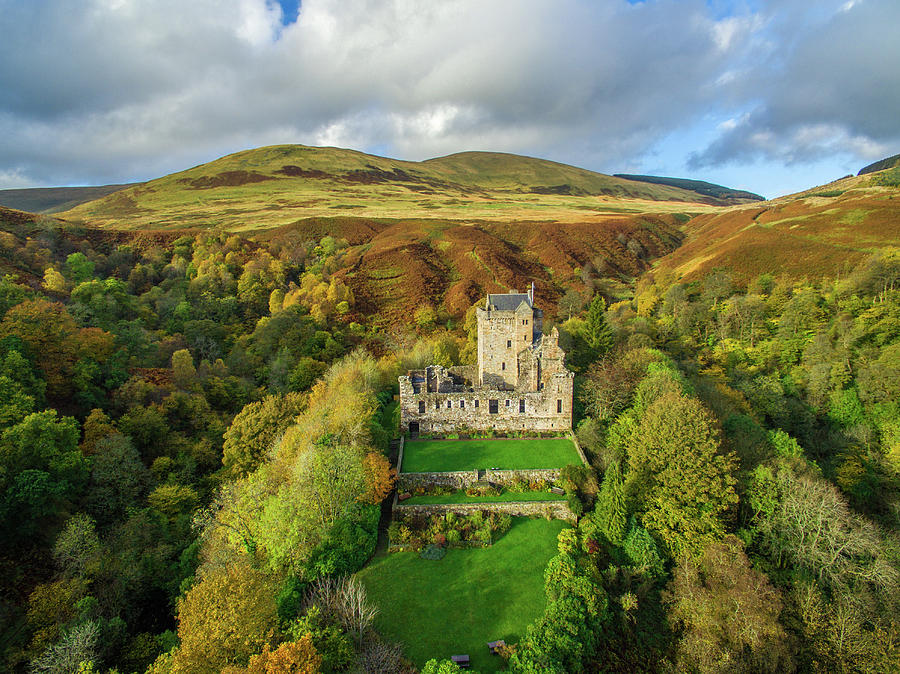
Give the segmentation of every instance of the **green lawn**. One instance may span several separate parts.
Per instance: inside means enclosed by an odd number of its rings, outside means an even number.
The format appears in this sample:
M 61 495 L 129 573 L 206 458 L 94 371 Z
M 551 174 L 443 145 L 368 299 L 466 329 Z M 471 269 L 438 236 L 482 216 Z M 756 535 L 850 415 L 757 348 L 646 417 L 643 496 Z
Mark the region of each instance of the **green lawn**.
M 515 518 L 510 530 L 489 548 L 451 549 L 441 561 L 422 560 L 415 552 L 402 552 L 376 558 L 357 575 L 367 588 L 370 599 L 381 609 L 374 625 L 386 639 L 401 642 L 407 655 L 420 667 L 430 658 L 447 658 L 454 654 L 470 654 L 473 669 L 482 672 L 498 671 L 502 661 L 488 653 L 486 643 L 500 638 L 512 643 L 520 640 L 526 628 L 542 611 L 545 605 L 543 574 L 546 564 L 556 552 L 556 536 L 568 524 L 555 520 Z
M 464 490 L 457 490 L 449 494 L 444 495 L 428 494 L 412 497 L 401 502 L 400 505 L 435 504 L 484 503 L 527 501 L 552 501 L 565 500 L 564 496 L 551 493 L 547 491 L 533 491 L 518 493 L 505 491 L 498 495 L 480 496 L 468 496 Z
M 506 470 L 517 469 L 543 469 L 560 468 L 568 464 L 582 464 L 573 443 L 567 438 L 511 438 L 507 439 L 440 440 L 414 440 L 405 442 L 402 472 L 437 472 L 497 468 Z

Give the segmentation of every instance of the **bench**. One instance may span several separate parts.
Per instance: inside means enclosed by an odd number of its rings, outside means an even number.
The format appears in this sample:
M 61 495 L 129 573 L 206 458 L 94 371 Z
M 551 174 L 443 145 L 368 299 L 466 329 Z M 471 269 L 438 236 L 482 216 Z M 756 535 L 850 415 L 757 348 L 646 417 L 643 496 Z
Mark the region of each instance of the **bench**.
M 497 655 L 500 648 L 505 648 L 506 644 L 505 640 L 495 640 L 497 641 L 488 642 L 487 645 L 492 655 Z
M 451 661 L 455 664 L 461 668 L 466 669 L 470 668 L 470 660 L 469 655 L 465 654 L 460 655 L 451 655 Z
M 557 495 L 561 495 L 565 494 L 565 492 L 563 488 L 557 486 L 553 486 L 551 487 L 550 488 L 550 492 Z

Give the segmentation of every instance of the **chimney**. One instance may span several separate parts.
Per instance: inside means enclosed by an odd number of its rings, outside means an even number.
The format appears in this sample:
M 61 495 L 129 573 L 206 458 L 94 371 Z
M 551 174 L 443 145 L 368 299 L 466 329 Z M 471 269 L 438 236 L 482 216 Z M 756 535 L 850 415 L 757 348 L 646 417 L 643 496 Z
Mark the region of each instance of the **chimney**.
M 532 281 L 529 293 L 529 299 L 532 305 L 533 305 L 534 301 L 534 282 Z

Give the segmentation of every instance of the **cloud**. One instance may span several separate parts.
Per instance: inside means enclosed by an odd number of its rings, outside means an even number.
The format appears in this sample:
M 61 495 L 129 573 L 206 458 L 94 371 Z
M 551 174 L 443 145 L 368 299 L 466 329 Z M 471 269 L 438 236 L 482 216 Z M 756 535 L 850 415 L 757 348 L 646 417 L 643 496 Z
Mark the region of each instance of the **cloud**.
M 414 159 L 468 149 L 493 149 L 546 155 L 597 166 L 619 162 L 650 147 L 655 140 L 698 113 L 713 99 L 723 63 L 737 49 L 747 26 L 733 17 L 715 21 L 702 0 L 664 0 L 632 6 L 625 2 L 584 3 L 576 0 L 441 1 L 432 3 L 319 0 L 303 1 L 296 21 L 285 26 L 279 5 L 260 0 L 234 2 L 155 0 L 94 1 L 80 4 L 76 12 L 63 0 L 0 1 L 4 23 L 16 26 L 0 46 L 0 134 L 12 141 L 0 147 L 0 168 L 49 184 L 82 180 L 103 181 L 147 177 L 261 142 L 330 142 L 364 148 L 378 146 Z
M 0 0 L 0 15 L 6 25 L 0 55 L 0 178 L 35 184 L 101 183 L 149 178 L 203 162 L 235 150 L 273 143 L 335 144 L 416 160 L 474 148 L 542 156 L 601 170 L 613 170 L 652 155 L 656 143 L 707 118 L 733 119 L 693 161 L 697 166 L 775 157 L 793 160 L 829 152 L 871 153 L 886 147 L 896 128 L 896 45 L 886 45 L 880 62 L 871 54 L 896 21 L 896 0 L 865 0 L 835 6 L 804 28 L 793 21 L 811 16 L 800 0 L 760 1 L 759 10 L 730 0 L 669 0 L 584 2 L 580 0 L 439 0 L 304 0 L 296 17 L 270 0 L 191 0 L 88 0 L 75 6 L 62 0 Z
M 695 169 L 732 163 L 747 163 L 761 159 L 790 164 L 802 164 L 837 155 L 847 155 L 863 159 L 876 159 L 892 153 L 900 143 L 900 68 L 900 43 L 895 32 L 900 21 L 900 4 L 893 0 L 869 0 L 834 4 L 834 10 L 823 14 L 821 5 L 796 17 L 800 22 L 775 26 L 774 51 L 767 56 L 765 67 L 735 85 L 743 88 L 736 96 L 746 100 L 751 109 L 739 122 L 726 129 L 703 150 L 691 156 L 689 166 Z

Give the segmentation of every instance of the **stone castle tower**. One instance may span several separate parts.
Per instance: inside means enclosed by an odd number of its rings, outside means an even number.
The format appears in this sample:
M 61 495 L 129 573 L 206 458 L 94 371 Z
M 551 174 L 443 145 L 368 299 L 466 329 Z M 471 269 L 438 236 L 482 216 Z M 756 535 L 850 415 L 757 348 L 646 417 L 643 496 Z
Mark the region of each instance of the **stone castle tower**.
M 555 431 L 571 428 L 572 416 L 573 374 L 564 366 L 565 352 L 559 347 L 559 334 L 555 327 L 549 335 L 542 334 L 543 312 L 534 306 L 534 286 L 528 293 L 512 292 L 488 295 L 483 306 L 476 309 L 478 333 L 477 350 L 477 365 L 448 368 L 434 366 L 400 377 L 401 425 L 405 430 L 440 433 L 468 429 Z

